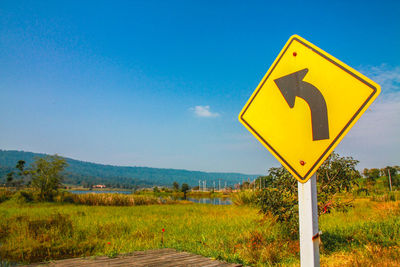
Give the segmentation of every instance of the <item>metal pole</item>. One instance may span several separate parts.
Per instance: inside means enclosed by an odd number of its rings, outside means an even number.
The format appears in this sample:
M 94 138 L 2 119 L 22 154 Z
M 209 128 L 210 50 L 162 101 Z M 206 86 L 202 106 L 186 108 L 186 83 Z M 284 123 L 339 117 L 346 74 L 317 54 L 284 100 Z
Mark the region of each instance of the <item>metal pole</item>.
M 392 191 L 392 184 L 390 170 L 389 168 L 387 169 L 388 171 L 389 183 L 390 187 L 390 191 Z
M 300 260 L 301 266 L 306 267 L 316 267 L 320 266 L 319 249 L 319 240 L 318 217 L 317 195 L 316 178 L 316 173 L 305 183 L 298 182 L 299 217 L 300 237 Z

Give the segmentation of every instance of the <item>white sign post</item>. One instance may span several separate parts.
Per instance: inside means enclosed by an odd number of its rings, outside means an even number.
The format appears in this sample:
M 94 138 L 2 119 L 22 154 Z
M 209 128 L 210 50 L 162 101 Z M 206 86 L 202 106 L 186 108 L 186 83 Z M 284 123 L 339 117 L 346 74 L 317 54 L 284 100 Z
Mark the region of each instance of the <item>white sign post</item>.
M 313 174 L 309 180 L 305 183 L 298 182 L 298 190 L 299 212 L 299 219 L 300 241 L 300 258 L 301 266 L 308 267 L 313 267 L 320 266 L 319 251 L 319 241 L 318 218 L 317 193 L 316 180 L 316 174 Z

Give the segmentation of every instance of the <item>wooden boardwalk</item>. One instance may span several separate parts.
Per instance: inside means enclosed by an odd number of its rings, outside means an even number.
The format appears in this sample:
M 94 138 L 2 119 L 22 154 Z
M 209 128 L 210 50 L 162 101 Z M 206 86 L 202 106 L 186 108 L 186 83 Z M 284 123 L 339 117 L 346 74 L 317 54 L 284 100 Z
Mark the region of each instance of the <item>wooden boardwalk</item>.
M 143 251 L 134 252 L 129 254 L 120 255 L 114 258 L 110 258 L 105 256 L 101 256 L 92 258 L 79 258 L 60 260 L 44 264 L 40 264 L 28 265 L 31 266 L 51 266 L 64 267 L 87 266 L 97 266 L 101 267 L 110 266 L 131 266 L 140 267 L 144 266 L 153 267 L 164 267 L 189 266 L 226 267 L 238 267 L 243 265 L 237 264 L 231 264 L 215 260 L 186 252 L 179 252 L 173 249 L 166 249 Z

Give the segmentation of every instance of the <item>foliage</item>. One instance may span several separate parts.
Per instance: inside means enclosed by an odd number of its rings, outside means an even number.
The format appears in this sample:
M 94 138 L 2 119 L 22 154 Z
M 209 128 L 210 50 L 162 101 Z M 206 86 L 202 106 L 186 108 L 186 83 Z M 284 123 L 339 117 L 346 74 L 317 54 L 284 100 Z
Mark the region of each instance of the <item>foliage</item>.
M 382 170 L 384 176 L 389 176 L 389 172 L 390 174 L 390 176 L 393 177 L 397 175 L 398 171 L 398 169 L 396 167 L 388 166 L 383 169 Z
M 259 177 L 257 183 L 265 184 L 265 188 L 258 194 L 257 203 L 263 213 L 270 214 L 275 217 L 277 221 L 286 225 L 290 229 L 290 236 L 296 239 L 298 230 L 298 207 L 297 182 L 292 176 L 283 166 L 279 168 L 270 168 L 267 177 Z M 350 157 L 340 157 L 337 153 L 332 153 L 318 170 L 317 175 L 318 204 L 320 214 L 329 213 L 332 208 L 343 210 L 351 206 L 351 201 L 343 201 L 335 197 L 338 193 L 350 191 L 356 183 L 360 176 L 359 172 L 355 168 L 358 162 Z
M 37 158 L 32 165 L 30 172 L 32 176 L 32 187 L 39 191 L 40 195 L 39 200 L 52 200 L 53 196 L 57 191 L 61 184 L 63 178 L 61 174 L 67 164 L 66 160 L 56 155 L 52 156 L 48 156 L 41 158 Z
M 6 180 L 8 185 L 10 185 L 12 183 L 14 176 L 14 172 L 12 171 L 7 174 L 7 179 Z
M 14 194 L 13 198 L 16 202 L 21 204 L 26 203 L 33 202 L 36 198 L 36 200 L 38 199 L 38 195 L 33 193 L 34 192 L 29 191 L 25 191 L 19 190 L 21 191 L 18 191 Z
M 11 198 L 14 194 L 14 192 L 8 190 L 4 190 L 0 189 L 0 203 L 1 203 L 10 199 L 11 199 Z
M 14 168 L 19 171 L 14 171 L 14 170 L 7 173 L 6 184 L 7 186 L 11 186 L 19 188 L 23 185 L 25 181 L 25 177 L 27 176 L 28 172 L 29 171 L 24 170 L 25 165 L 25 161 L 23 160 L 19 160 Z
M 184 194 L 184 198 L 186 198 L 186 194 L 188 190 L 189 192 L 189 188 L 190 189 L 188 184 L 187 183 L 183 183 L 181 189 L 181 190 Z
M 173 189 L 176 191 L 180 190 L 179 189 L 179 185 L 175 180 L 173 183 Z
M 297 180 L 293 178 L 291 174 L 283 167 L 278 168 L 270 168 L 268 176 L 260 178 L 266 186 L 258 195 L 257 203 L 263 213 L 272 215 L 277 221 L 287 226 L 289 230 L 288 233 L 290 237 L 295 238 L 297 237 L 298 227 L 298 209 L 297 186 Z
M 375 168 L 369 169 L 365 168 L 363 171 L 363 174 L 366 179 L 367 179 L 369 187 L 371 187 L 376 184 L 377 179 L 380 177 L 380 173 L 381 173 L 379 169 Z
M 318 169 L 317 176 L 318 206 L 320 214 L 328 212 L 333 208 L 341 209 L 341 210 L 345 209 L 351 205 L 351 201 L 345 202 L 335 198 L 336 194 L 343 192 L 348 192 L 352 190 L 357 183 L 357 180 L 361 177 L 360 173 L 356 170 L 356 166 L 359 162 L 351 157 L 340 157 L 337 153 L 333 152 Z
M 249 190 L 245 190 L 241 191 L 238 191 L 231 195 L 232 203 L 236 205 L 250 205 L 250 206 L 255 204 L 257 200 L 257 193 L 253 191 Z

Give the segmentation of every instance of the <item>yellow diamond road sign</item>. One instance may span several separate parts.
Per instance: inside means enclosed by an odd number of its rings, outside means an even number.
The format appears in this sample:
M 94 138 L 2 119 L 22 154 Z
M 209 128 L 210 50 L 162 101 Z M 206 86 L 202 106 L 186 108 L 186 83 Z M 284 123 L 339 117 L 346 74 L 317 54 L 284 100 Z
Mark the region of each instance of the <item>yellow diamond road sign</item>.
M 239 120 L 294 176 L 298 181 L 305 183 L 310 178 L 343 138 L 368 107 L 380 93 L 380 86 L 363 75 L 299 36 L 294 35 L 288 41 L 254 92 L 239 115 Z

